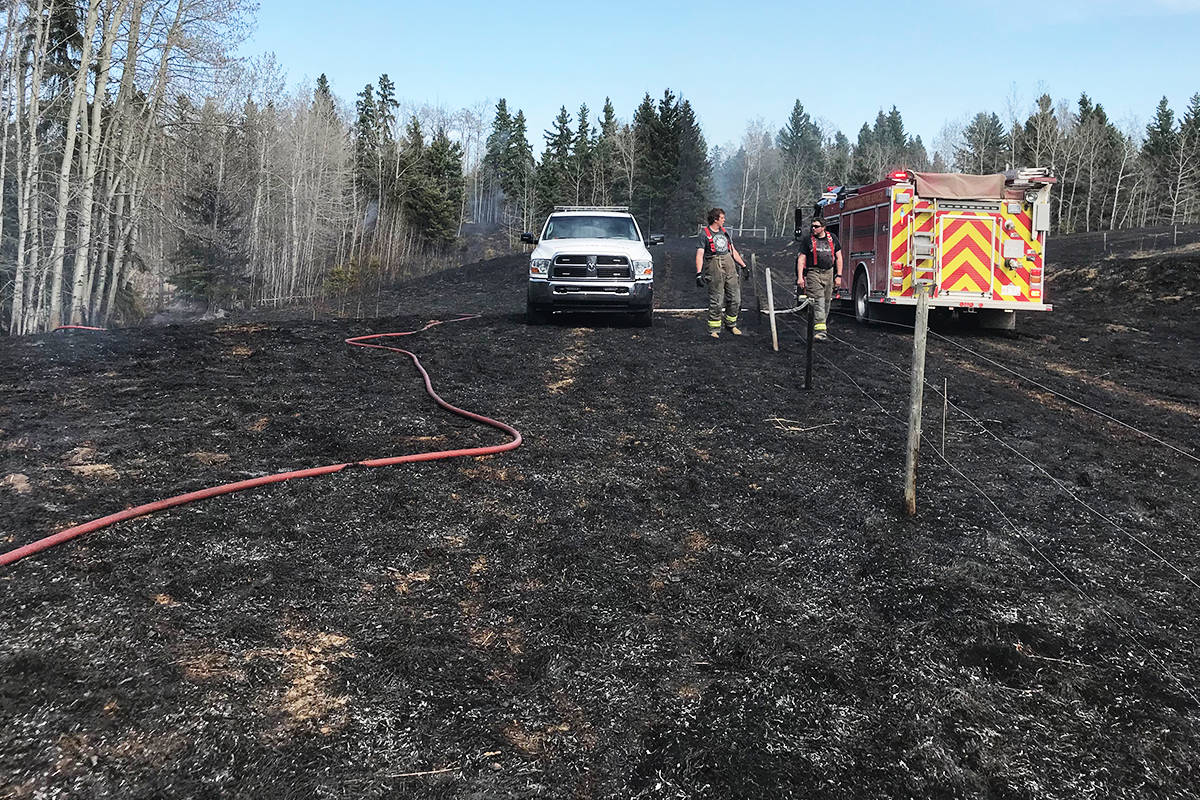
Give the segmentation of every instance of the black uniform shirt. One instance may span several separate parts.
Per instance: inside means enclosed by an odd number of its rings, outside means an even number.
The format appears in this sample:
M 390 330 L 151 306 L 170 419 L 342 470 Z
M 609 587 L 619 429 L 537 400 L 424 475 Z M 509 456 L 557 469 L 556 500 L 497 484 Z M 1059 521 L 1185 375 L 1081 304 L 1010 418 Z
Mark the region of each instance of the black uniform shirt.
M 815 260 L 812 252 L 813 238 L 810 234 L 801 240 L 801 254 L 806 257 L 805 269 L 815 269 L 823 271 L 831 269 L 835 266 L 835 253 L 841 251 L 841 245 L 836 235 L 830 231 L 826 231 L 825 238 L 815 238 L 817 250 Z

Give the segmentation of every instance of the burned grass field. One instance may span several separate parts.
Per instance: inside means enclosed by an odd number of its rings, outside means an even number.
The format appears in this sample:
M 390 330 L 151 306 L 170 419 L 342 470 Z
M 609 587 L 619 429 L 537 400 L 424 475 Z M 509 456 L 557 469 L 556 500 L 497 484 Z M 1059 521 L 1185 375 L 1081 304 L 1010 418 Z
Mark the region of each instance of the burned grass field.
M 0 340 L 0 526 L 6 551 L 90 518 L 179 493 L 288 469 L 503 442 L 504 434 L 437 409 L 405 356 L 348 347 L 342 339 L 478 313 L 398 342 L 418 354 L 447 402 L 512 424 L 525 436 L 522 448 L 495 456 L 346 470 L 205 501 L 115 525 L 0 570 L 0 798 L 103 797 L 1167 798 L 1200 797 L 1196 532 L 1200 398 L 1200 270 L 1195 253 L 1120 260 L 1072 259 L 1065 239 L 1050 290 L 1055 312 L 1025 319 L 1015 339 L 950 327 L 930 342 L 927 381 L 949 394 L 943 446 L 941 397 L 928 392 L 915 520 L 899 514 L 910 338 L 900 326 L 858 328 L 840 316 L 817 353 L 814 391 L 803 391 L 796 329 L 784 328 L 784 353 L 771 353 L 764 328 L 708 342 L 699 315 L 659 313 L 649 330 L 605 318 L 568 318 L 543 328 L 523 325 L 523 258 L 495 258 L 398 287 L 383 319 L 306 321 L 268 314 L 215 323 Z M 658 307 L 700 306 L 685 245 L 659 258 Z M 758 248 L 760 264 L 786 268 L 792 256 L 783 241 Z

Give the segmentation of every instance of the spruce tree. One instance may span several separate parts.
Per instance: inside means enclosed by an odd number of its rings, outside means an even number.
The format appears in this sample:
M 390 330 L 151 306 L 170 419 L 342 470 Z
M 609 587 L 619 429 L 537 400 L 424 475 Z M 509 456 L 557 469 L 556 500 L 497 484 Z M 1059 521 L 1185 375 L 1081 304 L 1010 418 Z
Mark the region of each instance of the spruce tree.
M 552 129 L 544 132 L 546 146 L 537 168 L 536 185 L 538 215 L 543 216 L 549 213 L 556 204 L 570 204 L 573 196 L 570 187 L 570 163 L 573 134 L 571 130 L 571 117 L 563 105 L 553 123 Z
M 633 166 L 634 178 L 632 195 L 629 199 L 631 208 L 640 225 L 647 230 L 651 227 L 653 213 L 661 211 L 659 197 L 654 191 L 653 184 L 655 170 L 654 161 L 655 140 L 657 135 L 658 119 L 651 96 L 647 92 L 635 112 L 631 128 L 632 138 L 637 143 Z
M 572 142 L 569 163 L 570 182 L 573 195 L 573 203 L 577 205 L 591 202 L 593 191 L 592 163 L 594 156 L 595 141 L 594 133 L 589 120 L 589 110 L 587 104 L 581 104 L 579 111 L 578 121 Z
M 599 130 L 592 156 L 592 182 L 593 192 L 592 201 L 602 205 L 612 204 L 616 195 L 615 181 L 616 177 L 616 156 L 618 124 L 614 108 L 610 99 L 606 97 L 599 124 Z
M 436 244 L 443 245 L 452 243 L 457 237 L 465 189 L 463 174 L 463 151 L 460 144 L 451 140 L 444 129 L 439 126 L 428 147 L 423 160 L 429 180 L 427 189 L 428 197 L 426 204 L 428 216 L 425 222 L 428 238 Z
M 365 189 L 372 190 L 379 188 L 379 170 L 378 157 L 379 153 L 378 118 L 373 85 L 368 83 L 359 94 L 356 106 L 357 114 L 353 131 L 355 147 L 355 172 L 359 185 Z
M 706 143 L 698 121 L 689 101 L 683 100 L 679 104 L 675 124 L 678 157 L 675 184 L 668 203 L 668 216 L 664 223 L 664 229 L 673 232 L 692 230 L 704 222 L 706 209 L 710 204 L 711 184 L 711 163 L 708 158 Z
M 232 193 L 222 192 L 212 164 L 207 164 L 192 189 L 181 198 L 183 223 L 177 247 L 170 259 L 176 270 L 173 280 L 186 296 L 206 301 L 210 307 L 229 307 L 245 296 L 249 287 L 245 272 L 249 260 L 246 254 L 241 223 L 243 214 Z

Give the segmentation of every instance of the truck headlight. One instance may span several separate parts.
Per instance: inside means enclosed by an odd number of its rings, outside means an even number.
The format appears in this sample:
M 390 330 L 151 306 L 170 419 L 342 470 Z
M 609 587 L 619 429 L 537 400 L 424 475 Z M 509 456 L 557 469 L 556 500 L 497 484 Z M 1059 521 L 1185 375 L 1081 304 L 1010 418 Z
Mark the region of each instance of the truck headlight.
M 652 260 L 633 260 L 632 264 L 635 278 L 643 278 L 652 277 L 653 273 L 653 264 Z
M 551 259 L 539 259 L 531 259 L 530 264 L 530 275 L 545 276 L 549 274 L 551 263 Z

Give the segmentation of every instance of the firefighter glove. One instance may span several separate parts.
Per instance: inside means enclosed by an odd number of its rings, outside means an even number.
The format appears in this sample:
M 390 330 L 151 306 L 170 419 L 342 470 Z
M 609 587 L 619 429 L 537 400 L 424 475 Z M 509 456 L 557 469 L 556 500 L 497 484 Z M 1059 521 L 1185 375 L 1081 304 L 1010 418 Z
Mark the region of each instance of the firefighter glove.
M 803 285 L 797 285 L 796 290 L 796 301 L 797 305 L 801 304 L 807 300 L 806 289 Z
M 696 273 L 696 283 L 697 287 L 701 288 L 705 288 L 707 284 L 707 280 L 703 274 L 704 273 Z

